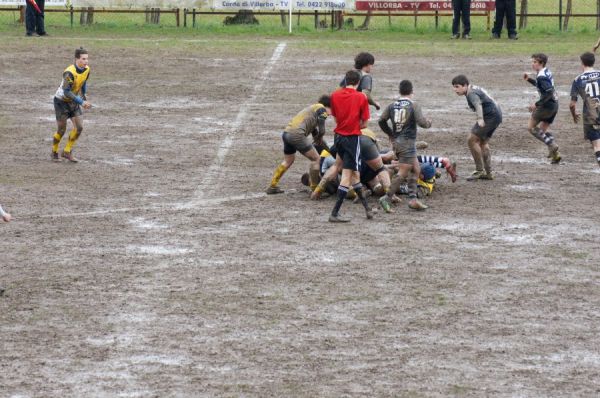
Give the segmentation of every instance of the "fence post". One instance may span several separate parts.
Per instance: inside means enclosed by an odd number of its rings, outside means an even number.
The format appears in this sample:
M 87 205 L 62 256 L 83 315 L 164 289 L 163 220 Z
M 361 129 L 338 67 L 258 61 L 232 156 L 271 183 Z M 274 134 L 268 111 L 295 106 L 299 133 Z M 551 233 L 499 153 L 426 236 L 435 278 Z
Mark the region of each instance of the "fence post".
M 74 25 L 74 10 L 72 4 L 69 9 L 70 15 L 70 25 L 72 29 Z
M 24 23 L 25 19 L 25 6 L 22 5 L 17 7 L 19 11 L 19 23 L 22 25 Z
M 316 9 L 314 12 L 314 25 L 316 31 L 318 28 L 318 12 Z
M 184 18 L 183 23 L 184 28 L 187 27 L 187 8 L 184 8 L 183 13 Z
M 562 31 L 562 0 L 559 0 L 559 31 Z
M 196 25 L 196 10 L 194 7 L 192 11 L 192 15 L 193 25 L 192 25 L 195 29 Z
M 439 25 L 439 15 L 438 15 L 439 13 L 437 9 L 436 8 L 435 15 L 435 28 L 437 32 Z
M 176 26 L 179 27 L 180 27 L 180 9 L 178 8 L 175 9 L 176 15 Z

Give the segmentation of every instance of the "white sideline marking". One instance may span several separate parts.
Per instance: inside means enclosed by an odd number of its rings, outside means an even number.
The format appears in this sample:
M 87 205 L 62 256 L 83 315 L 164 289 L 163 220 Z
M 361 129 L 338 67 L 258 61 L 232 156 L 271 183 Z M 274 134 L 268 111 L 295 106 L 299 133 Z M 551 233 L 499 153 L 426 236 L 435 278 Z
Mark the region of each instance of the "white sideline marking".
M 244 104 L 242 104 L 230 131 L 223 140 L 219 146 L 218 152 L 215 160 L 206 173 L 204 179 L 198 186 L 189 202 L 182 205 L 185 208 L 191 208 L 201 205 L 204 199 L 206 193 L 207 187 L 211 187 L 213 182 L 218 175 L 223 162 L 231 147 L 235 136 L 247 115 L 249 109 L 254 103 L 258 93 L 266 81 L 274 66 L 280 58 L 287 45 L 285 42 L 279 43 L 257 82 L 254 86 L 252 94 Z
M 95 216 L 100 216 L 118 213 L 124 213 L 142 211 L 160 210 L 165 211 L 179 211 L 187 209 L 180 204 L 170 204 L 166 205 L 158 205 L 139 207 L 117 208 L 84 212 L 65 213 L 38 215 L 30 214 L 17 217 L 14 217 L 15 222 L 20 219 L 45 218 L 78 217 Z M 206 206 L 217 205 L 228 202 L 233 201 L 247 200 L 261 198 L 267 195 L 263 192 L 224 197 L 203 200 L 200 206 Z M 291 189 L 286 193 L 294 193 L 296 190 Z

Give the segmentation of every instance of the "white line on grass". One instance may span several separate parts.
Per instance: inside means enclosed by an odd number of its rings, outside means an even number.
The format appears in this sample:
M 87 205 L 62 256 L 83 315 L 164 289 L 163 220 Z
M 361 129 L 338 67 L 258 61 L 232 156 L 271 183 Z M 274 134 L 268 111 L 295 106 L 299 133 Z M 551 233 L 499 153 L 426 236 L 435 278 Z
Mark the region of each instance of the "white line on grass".
M 213 182 L 217 180 L 224 160 L 232 145 L 233 140 L 247 115 L 249 108 L 255 103 L 257 96 L 276 63 L 277 63 L 286 47 L 287 43 L 283 42 L 278 44 L 266 66 L 254 87 L 253 92 L 246 102 L 242 104 L 229 132 L 220 144 L 218 150 L 215 160 L 205 173 L 205 176 L 196 189 L 191 199 L 188 203 L 182 204 L 182 208 L 191 208 L 201 206 L 207 194 L 207 190 L 212 188 Z

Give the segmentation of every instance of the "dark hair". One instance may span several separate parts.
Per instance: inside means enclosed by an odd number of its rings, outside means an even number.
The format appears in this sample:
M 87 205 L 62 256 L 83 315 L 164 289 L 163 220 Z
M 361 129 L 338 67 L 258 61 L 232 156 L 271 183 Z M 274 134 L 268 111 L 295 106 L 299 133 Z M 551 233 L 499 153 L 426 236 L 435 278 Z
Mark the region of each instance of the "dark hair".
M 467 77 L 464 75 L 456 75 L 452 80 L 452 85 L 460 85 L 462 86 L 469 85 L 469 81 Z
M 374 56 L 372 54 L 365 52 L 361 52 L 356 56 L 354 61 L 355 63 L 355 69 L 359 70 L 368 65 L 373 65 L 375 62 Z
M 546 66 L 548 59 L 547 55 L 546 55 L 542 53 L 536 53 L 531 56 L 531 58 L 544 66 Z
M 310 182 L 309 177 L 309 173 L 304 173 L 301 177 L 301 183 L 305 186 L 309 186 Z
M 402 80 L 399 85 L 399 91 L 401 95 L 409 95 L 413 93 L 413 86 L 411 81 L 407 80 Z
M 77 59 L 81 58 L 81 55 L 85 54 L 89 54 L 87 53 L 89 52 L 82 47 L 81 47 L 75 50 L 75 58 Z
M 327 95 L 323 95 L 319 98 L 318 102 L 324 106 L 329 108 L 331 105 L 330 98 L 331 97 Z
M 360 81 L 360 73 L 355 70 L 351 70 L 347 72 L 346 71 L 345 80 L 345 84 L 355 86 L 356 84 L 357 86 Z
M 580 59 L 583 65 L 587 67 L 591 67 L 594 66 L 595 62 L 595 56 L 593 53 L 589 52 L 584 52 L 580 57 Z

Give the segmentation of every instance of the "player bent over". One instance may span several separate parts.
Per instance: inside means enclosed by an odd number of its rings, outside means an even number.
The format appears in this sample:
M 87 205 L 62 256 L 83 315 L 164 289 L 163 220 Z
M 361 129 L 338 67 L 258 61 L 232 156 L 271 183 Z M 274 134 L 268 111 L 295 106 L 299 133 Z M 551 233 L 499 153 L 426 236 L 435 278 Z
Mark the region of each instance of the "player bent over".
M 388 193 L 380 198 L 380 204 L 386 212 L 391 212 L 391 200 L 393 195 L 398 189 L 400 184 L 408 178 L 409 198 L 408 208 L 422 211 L 428 207 L 417 199 L 417 180 L 420 174 L 420 166 L 417 160 L 415 143 L 417 134 L 417 126 L 424 128 L 430 128 L 432 123 L 423 116 L 420 105 L 413 100 L 413 84 L 408 80 L 402 80 L 399 86 L 400 98 L 385 109 L 379 120 L 379 126 L 389 136 L 399 164 L 398 175 L 393 179 L 392 187 Z M 392 128 L 388 124 L 388 120 L 392 120 Z
M 359 173 L 360 159 L 360 141 L 361 129 L 367 127 L 367 123 L 370 117 L 368 102 L 366 96 L 356 90 L 360 80 L 360 74 L 356 71 L 352 70 L 347 72 L 345 77 L 346 87 L 336 91 L 331 96 L 331 111 L 336 120 L 334 144 L 337 149 L 336 163 L 342 166 L 342 175 L 337 192 L 337 200 L 329 218 L 329 222 L 350 222 L 347 218 L 340 216 L 339 211 L 351 187 L 353 188 L 365 209 L 367 218 L 372 220 L 373 214 L 369 207 L 363 191 Z
M 491 163 L 491 153 L 489 142 L 493 134 L 497 128 L 502 122 L 502 115 L 501 110 L 496 102 L 483 88 L 470 84 L 466 76 L 462 75 L 458 75 L 452 79 L 453 88 L 455 93 L 460 96 L 465 96 L 469 107 L 477 113 L 477 121 L 472 129 L 468 139 L 468 146 L 474 160 L 476 169 L 466 180 L 471 181 L 480 179 L 485 180 L 494 180 Z
M 532 68 L 536 73 L 536 79 L 532 78 L 525 72 L 522 78 L 536 87 L 540 95 L 540 99 L 529 107 L 529 111 L 532 112 L 528 125 L 529 132 L 536 138 L 547 145 L 549 152 L 548 157 L 551 158 L 552 164 L 557 164 L 562 160 L 558 150 L 559 148 L 552 134 L 548 130 L 554 120 L 558 110 L 558 101 L 555 89 L 553 76 L 550 70 L 546 66 L 548 58 L 545 54 L 540 53 L 532 55 Z
M 75 63 L 66 68 L 63 74 L 63 80 L 54 97 L 54 105 L 57 123 L 57 131 L 54 135 L 51 156 L 52 161 L 59 161 L 61 160 L 58 154 L 59 146 L 61 140 L 66 131 L 67 120 L 71 119 L 74 128 L 70 131 L 67 143 L 61 155 L 63 157 L 72 162 L 78 161 L 72 154 L 72 148 L 79 137 L 83 129 L 83 119 L 81 107 L 88 110 L 92 107 L 91 103 L 86 100 L 87 82 L 90 72 L 88 56 L 88 52 L 81 47 L 75 51 Z
M 579 95 L 583 100 L 583 118 L 584 138 L 590 141 L 594 151 L 599 167 L 600 165 L 600 71 L 593 68 L 595 61 L 595 57 L 593 53 L 587 52 L 580 56 L 583 72 L 572 82 L 570 109 L 574 122 L 578 123 L 580 116 L 576 110 L 576 103 Z
M 298 151 L 311 161 L 310 168 L 310 184 L 313 191 L 319 181 L 320 159 L 319 155 L 312 142 L 322 145 L 325 132 L 325 122 L 330 112 L 330 96 L 324 95 L 319 98 L 318 103 L 312 105 L 299 112 L 289 123 L 282 134 L 284 156 L 284 160 L 275 170 L 269 187 L 266 191 L 267 194 L 274 194 L 283 193 L 282 189 L 277 186 L 283 174 L 291 167 L 295 160 L 295 153 Z M 308 138 L 311 134 L 312 139 Z

